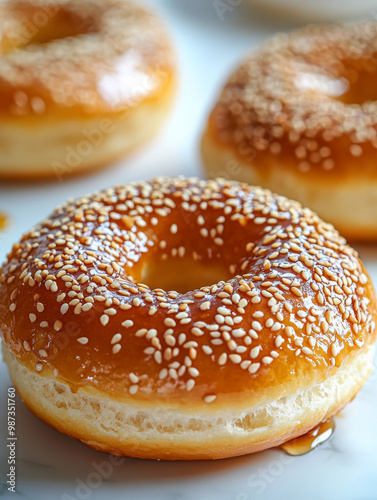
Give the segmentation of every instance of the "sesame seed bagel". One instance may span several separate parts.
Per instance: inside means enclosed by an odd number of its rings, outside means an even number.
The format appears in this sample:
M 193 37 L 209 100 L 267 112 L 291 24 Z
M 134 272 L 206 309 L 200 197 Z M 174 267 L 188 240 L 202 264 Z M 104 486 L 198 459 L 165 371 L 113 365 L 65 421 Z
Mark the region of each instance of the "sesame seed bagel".
M 266 190 L 234 182 L 177 178 L 129 184 L 66 203 L 21 239 L 14 247 L 0 271 L 0 327 L 3 339 L 3 352 L 13 383 L 29 408 L 45 422 L 95 448 L 116 454 L 147 458 L 184 459 L 222 458 L 262 450 L 303 434 L 337 411 L 354 397 L 372 370 L 373 344 L 375 340 L 376 301 L 371 280 L 356 254 L 336 231 L 308 209 Z
M 342 24 L 330 26 L 310 26 L 290 34 L 279 34 L 246 59 L 228 80 L 211 114 L 202 142 L 202 155 L 207 172 L 212 178 L 220 175 L 271 189 L 308 206 L 326 220 L 332 223 L 345 237 L 369 240 L 377 238 L 377 225 L 375 215 L 377 208 L 377 178 L 375 164 L 377 141 L 377 94 L 374 86 L 377 73 L 377 22 L 364 22 L 359 24 Z
M 171 101 L 174 83 L 174 66 L 171 45 L 160 18 L 137 3 L 126 0 L 8 0 L 0 4 L 0 177 L 15 179 L 19 178 L 58 177 L 86 172 L 113 162 L 147 139 L 159 128 Z

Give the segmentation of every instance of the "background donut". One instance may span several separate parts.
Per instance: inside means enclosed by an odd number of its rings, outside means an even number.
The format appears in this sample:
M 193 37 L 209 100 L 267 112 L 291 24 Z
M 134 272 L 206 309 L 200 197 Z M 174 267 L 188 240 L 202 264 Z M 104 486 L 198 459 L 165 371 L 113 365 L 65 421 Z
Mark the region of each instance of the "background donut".
M 212 176 L 225 171 L 230 177 L 267 188 L 301 202 L 330 222 L 346 237 L 369 240 L 377 238 L 377 226 L 375 215 L 377 208 L 377 182 L 375 164 L 377 148 L 377 95 L 375 91 L 375 80 L 377 73 L 377 22 L 328 26 L 311 26 L 290 34 L 277 35 L 245 60 L 228 80 L 210 116 L 202 142 L 202 154 L 207 173 Z
M 159 129 L 169 107 L 173 91 L 175 72 L 171 45 L 161 19 L 145 8 L 128 0 L 71 0 L 52 4 L 49 0 L 17 1 L 0 2 L 0 178 L 36 178 L 41 177 L 62 178 L 70 174 L 82 173 L 108 164 L 118 159 L 143 142 Z

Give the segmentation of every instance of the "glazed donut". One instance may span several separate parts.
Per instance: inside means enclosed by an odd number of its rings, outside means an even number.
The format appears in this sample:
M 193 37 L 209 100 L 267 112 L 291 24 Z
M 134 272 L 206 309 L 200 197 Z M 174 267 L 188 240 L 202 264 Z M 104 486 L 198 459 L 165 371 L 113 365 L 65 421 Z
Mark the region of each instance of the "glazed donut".
M 277 445 L 306 432 L 336 412 L 355 396 L 372 369 L 373 343 L 375 339 L 376 300 L 370 279 L 356 254 L 330 225 L 325 224 L 313 212 L 271 192 L 239 183 L 179 179 L 161 179 L 116 187 L 63 205 L 16 244 L 0 271 L 0 325 L 3 335 L 3 353 L 16 389 L 32 412 L 57 429 L 97 449 L 120 455 L 166 459 L 196 459 L 221 458 L 253 452 Z
M 300 22 L 304 21 L 308 22 L 325 21 L 336 21 L 342 19 L 370 15 L 373 11 L 376 5 L 374 0 L 361 0 L 356 2 L 353 0 L 317 0 L 314 2 L 298 0 L 248 0 L 248 4 L 276 17 L 289 19 L 289 21 L 295 20 Z
M 153 13 L 137 4 L 127 0 L 15 0 L 8 0 L 0 4 L 0 177 L 13 178 L 63 177 L 70 174 L 82 173 L 108 164 L 119 158 L 144 141 L 160 127 L 171 100 L 174 83 L 174 67 L 171 45 L 160 19 Z
M 344 237 L 374 240 L 377 236 L 377 181 L 375 165 L 377 142 L 377 94 L 375 90 L 375 78 L 377 74 L 377 21 L 358 24 L 326 26 L 311 26 L 293 33 L 278 35 L 244 61 L 230 78 L 211 114 L 202 142 L 202 153 L 207 172 L 211 177 L 224 176 L 264 187 L 298 201 L 318 213 L 320 217 L 334 224 Z

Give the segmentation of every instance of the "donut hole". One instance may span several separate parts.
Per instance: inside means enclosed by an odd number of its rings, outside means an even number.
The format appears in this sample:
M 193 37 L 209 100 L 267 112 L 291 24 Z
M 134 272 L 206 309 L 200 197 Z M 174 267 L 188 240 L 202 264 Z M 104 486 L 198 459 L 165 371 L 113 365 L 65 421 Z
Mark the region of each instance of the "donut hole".
M 367 58 L 361 58 L 353 60 L 337 60 L 334 68 L 323 68 L 318 66 L 317 62 L 310 64 L 309 63 L 299 70 L 293 65 L 291 69 L 296 73 L 294 77 L 294 86 L 301 92 L 306 92 L 306 96 L 325 96 L 328 98 L 337 100 L 348 105 L 360 105 L 367 102 L 372 102 L 377 100 L 377 88 L 375 83 L 377 78 L 377 53 L 375 57 Z
M 185 293 L 202 287 L 211 285 L 220 281 L 227 281 L 232 277 L 228 267 L 224 263 L 213 261 L 207 262 L 196 260 L 192 257 L 183 257 L 181 258 L 171 258 L 164 260 L 151 259 L 142 266 L 140 280 L 152 289 L 162 289 L 166 291 L 176 291 L 180 293 Z
M 26 47 L 51 43 L 54 41 L 96 32 L 99 29 L 95 26 L 94 19 L 88 15 L 85 19 L 77 14 L 68 9 L 54 3 L 44 5 L 42 9 L 28 2 L 15 2 L 9 29 L 5 29 L 0 39 L 0 55 L 6 55 L 18 49 L 22 49 Z
M 351 62 L 347 61 L 344 65 L 347 69 L 344 74 L 344 78 L 348 81 L 347 89 L 338 99 L 345 104 L 351 105 L 356 104 L 360 105 L 369 102 L 377 101 L 377 88 L 376 84 L 377 76 L 377 61 L 374 57 L 369 59 L 359 59 Z

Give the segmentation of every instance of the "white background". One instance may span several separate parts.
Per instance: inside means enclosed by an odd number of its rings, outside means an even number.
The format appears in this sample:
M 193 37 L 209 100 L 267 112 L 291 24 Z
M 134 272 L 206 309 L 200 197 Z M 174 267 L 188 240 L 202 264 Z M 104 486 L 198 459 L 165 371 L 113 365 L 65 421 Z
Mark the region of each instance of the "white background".
M 377 375 L 373 375 L 354 402 L 347 407 L 336 420 L 336 431 L 333 439 L 309 455 L 296 458 L 289 457 L 277 449 L 249 456 L 215 462 L 165 462 L 124 459 L 122 464 L 112 465 L 108 455 L 96 452 L 48 427 L 36 418 L 17 400 L 17 494 L 8 493 L 4 484 L 0 484 L 0 494 L 3 498 L 52 499 L 101 499 L 143 500 L 151 498 L 159 500 L 249 500 L 253 499 L 360 500 L 377 500 Z M 292 28 L 287 22 L 258 16 L 239 0 L 227 0 L 223 4 L 240 4 L 219 17 L 214 2 L 202 0 L 148 0 L 157 5 L 168 21 L 175 42 L 179 64 L 179 87 L 171 115 L 158 137 L 144 148 L 112 168 L 92 175 L 63 182 L 27 184 L 0 184 L 0 211 L 9 214 L 11 221 L 9 228 L 0 234 L 0 260 L 24 231 L 46 216 L 56 205 L 70 197 L 75 197 L 119 183 L 161 175 L 202 175 L 198 146 L 207 115 L 226 76 L 247 51 L 275 32 Z M 5 482 L 6 464 L 6 389 L 11 386 L 5 365 L 0 361 L 0 481 Z M 356 245 L 377 286 L 377 244 L 366 246 Z M 96 467 L 103 462 L 107 463 L 99 476 Z

